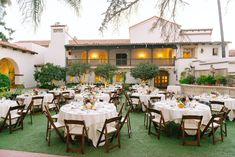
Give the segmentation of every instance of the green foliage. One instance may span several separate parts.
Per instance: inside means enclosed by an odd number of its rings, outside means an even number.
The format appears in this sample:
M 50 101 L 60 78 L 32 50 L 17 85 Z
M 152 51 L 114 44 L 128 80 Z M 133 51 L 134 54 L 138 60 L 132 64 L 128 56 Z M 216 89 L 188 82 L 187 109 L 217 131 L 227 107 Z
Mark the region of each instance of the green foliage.
M 9 77 L 8 77 L 5 75 L 0 73 L 0 92 L 4 91 L 8 91 L 10 88 L 10 81 Z
M 117 68 L 115 65 L 107 64 L 100 64 L 102 65 L 98 65 L 95 70 L 95 74 L 102 77 L 108 81 L 110 83 L 112 83 L 113 76 L 115 75 L 115 70 L 116 72 Z
M 204 76 L 206 75 L 202 75 L 196 79 L 196 83 L 200 85 L 202 84 L 203 85 L 215 85 L 215 83 L 216 81 L 214 76 L 210 75 Z
M 215 76 L 216 84 L 221 84 L 226 85 L 227 84 L 227 80 L 226 77 L 225 77 L 221 75 L 217 75 Z
M 79 63 L 73 63 L 69 66 L 68 67 L 66 71 L 68 75 L 73 76 L 79 76 L 79 77 L 85 73 L 90 69 L 90 65 L 89 64 Z
M 200 85 L 203 84 L 205 84 L 207 79 L 207 76 L 203 75 L 202 75 L 196 79 L 196 83 Z
M 153 78 L 158 74 L 159 70 L 158 66 L 154 65 L 155 64 L 145 63 L 140 63 L 140 64 L 135 67 L 136 68 L 131 69 L 131 74 L 134 78 L 138 79 L 138 78 L 142 80 L 142 81 L 146 81 L 151 79 Z
M 65 68 L 63 68 L 59 66 L 54 65 L 50 63 L 48 63 L 44 65 L 40 70 L 36 70 L 34 74 L 34 77 L 37 82 L 38 82 L 40 87 L 42 88 L 51 89 L 55 87 L 57 87 L 56 86 L 53 81 L 58 81 L 62 80 L 65 81 L 66 75 L 66 73 Z
M 187 76 L 182 78 L 178 81 L 182 84 L 194 84 L 195 82 L 195 77 L 191 75 L 189 75 Z
M 2 97 L 6 97 L 4 98 L 13 100 L 17 97 L 17 95 L 21 95 L 23 93 L 23 89 L 21 88 L 17 88 L 17 89 L 9 91 L 4 91 L 0 92 L 0 98 Z

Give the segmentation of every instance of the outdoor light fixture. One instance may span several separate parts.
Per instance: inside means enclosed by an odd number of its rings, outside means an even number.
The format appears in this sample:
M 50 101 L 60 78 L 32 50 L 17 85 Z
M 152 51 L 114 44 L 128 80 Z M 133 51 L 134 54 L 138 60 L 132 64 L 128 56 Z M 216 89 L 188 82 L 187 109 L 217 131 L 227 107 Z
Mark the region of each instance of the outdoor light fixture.
M 202 47 L 200 51 L 202 54 L 204 51 L 204 49 Z

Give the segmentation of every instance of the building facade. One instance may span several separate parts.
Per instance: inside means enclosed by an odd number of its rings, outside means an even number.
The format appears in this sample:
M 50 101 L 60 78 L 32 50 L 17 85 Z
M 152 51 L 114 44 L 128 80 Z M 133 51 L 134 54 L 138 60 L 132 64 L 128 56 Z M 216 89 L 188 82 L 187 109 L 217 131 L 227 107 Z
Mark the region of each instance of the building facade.
M 77 39 L 69 40 L 68 30 L 66 25 L 62 25 L 58 24 L 51 26 L 51 40 L 35 41 L 21 41 L 14 43 L 19 46 L 37 52 L 37 56 L 40 61 L 36 63 L 36 62 L 32 65 L 43 64 L 48 62 L 65 67 L 75 62 L 88 63 L 93 68 L 100 64 L 104 64 L 109 63 L 117 66 L 118 70 L 113 80 L 116 82 L 122 82 L 123 80 L 121 73 L 125 71 L 126 77 L 126 83 L 136 83 L 140 81 L 135 79 L 130 74 L 130 69 L 141 63 L 145 63 L 146 62 L 158 65 L 160 70 L 159 74 L 152 80 L 149 83 L 156 86 L 156 87 L 163 88 L 170 84 L 177 84 L 180 78 L 180 73 L 189 67 L 193 67 L 196 75 L 208 73 L 210 66 L 213 65 L 218 73 L 227 74 L 233 74 L 234 65 L 232 57 L 231 59 L 227 53 L 226 58 L 222 58 L 221 49 L 221 42 L 211 41 L 212 29 L 181 29 L 181 25 L 167 21 L 165 22 L 174 28 L 174 32 L 170 32 L 166 42 L 165 36 L 162 35 L 162 29 L 157 27 L 157 28 L 151 31 L 151 27 L 158 17 L 154 16 L 129 28 L 129 39 L 92 40 L 79 40 Z M 83 82 L 94 83 L 101 79 L 92 72 L 83 77 Z M 228 41 L 226 44 L 226 52 L 228 52 Z

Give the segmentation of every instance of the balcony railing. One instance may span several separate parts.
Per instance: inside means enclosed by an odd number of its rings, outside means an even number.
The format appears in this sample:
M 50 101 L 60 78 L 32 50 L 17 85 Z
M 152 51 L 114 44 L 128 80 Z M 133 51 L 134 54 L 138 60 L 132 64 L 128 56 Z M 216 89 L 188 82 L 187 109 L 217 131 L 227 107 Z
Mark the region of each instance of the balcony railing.
M 90 59 L 86 60 L 82 59 L 67 59 L 67 65 L 69 65 L 76 62 L 85 63 L 87 63 L 91 65 L 92 66 L 97 66 L 97 65 L 109 63 L 113 65 L 120 66 L 135 66 L 141 63 L 150 63 L 155 64 L 159 66 L 174 66 L 175 64 L 175 58 L 152 58 L 142 59 L 138 59 L 132 58 L 134 59 Z

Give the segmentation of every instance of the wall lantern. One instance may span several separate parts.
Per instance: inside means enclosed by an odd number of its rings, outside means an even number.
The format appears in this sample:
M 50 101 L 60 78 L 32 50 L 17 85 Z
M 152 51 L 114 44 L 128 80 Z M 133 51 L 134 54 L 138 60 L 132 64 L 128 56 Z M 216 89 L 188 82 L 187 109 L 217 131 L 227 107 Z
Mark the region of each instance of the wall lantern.
M 202 47 L 200 51 L 202 54 L 204 51 L 204 49 Z

